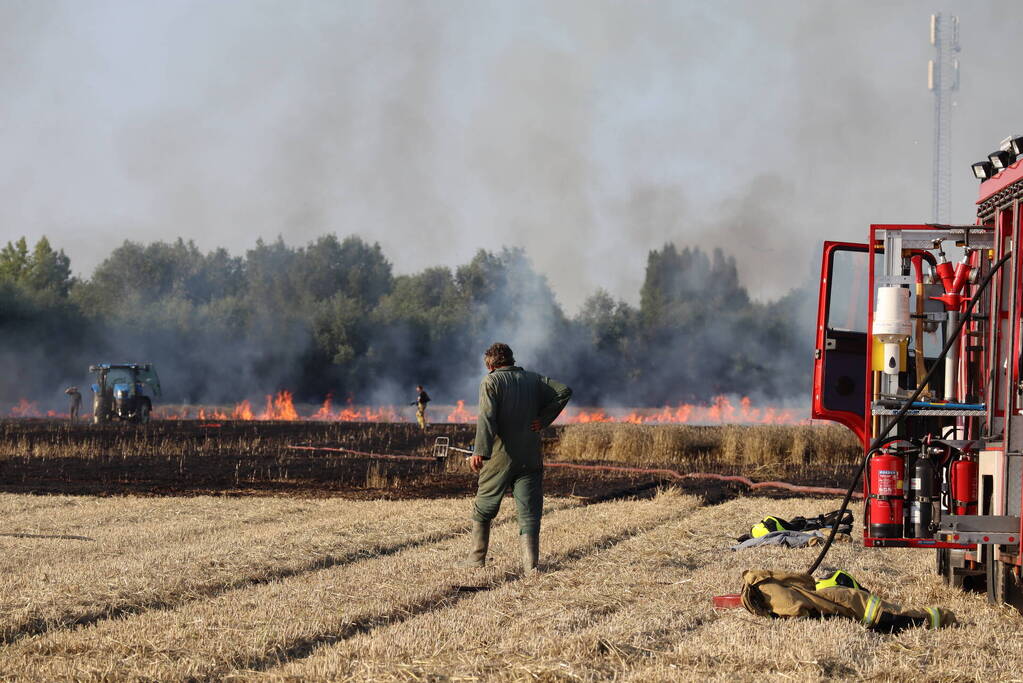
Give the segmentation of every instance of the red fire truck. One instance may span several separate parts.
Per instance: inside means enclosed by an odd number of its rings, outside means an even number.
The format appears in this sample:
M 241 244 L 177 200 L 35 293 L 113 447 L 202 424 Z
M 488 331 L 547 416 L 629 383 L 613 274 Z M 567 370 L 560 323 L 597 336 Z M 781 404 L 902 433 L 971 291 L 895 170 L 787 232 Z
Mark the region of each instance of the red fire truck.
M 1021 313 L 1023 309 L 1023 259 L 1016 253 L 1023 237 L 1023 137 L 1006 139 L 988 159 L 972 166 L 980 185 L 975 225 L 871 224 L 867 243 L 825 242 L 816 335 L 812 417 L 839 422 L 853 431 L 863 443 L 864 544 L 868 546 L 929 548 L 936 551 L 936 569 L 951 585 L 986 588 L 989 601 L 1023 607 L 1021 506 L 1023 502 L 1023 372 Z

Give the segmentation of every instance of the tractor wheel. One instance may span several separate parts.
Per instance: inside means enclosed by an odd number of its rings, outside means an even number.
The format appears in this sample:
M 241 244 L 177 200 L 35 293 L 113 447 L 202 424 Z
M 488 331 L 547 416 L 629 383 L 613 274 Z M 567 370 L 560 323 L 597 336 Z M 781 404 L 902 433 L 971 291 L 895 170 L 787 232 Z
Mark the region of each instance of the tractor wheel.
M 93 420 L 94 424 L 100 424 L 108 422 L 109 418 L 105 401 L 103 401 L 101 395 L 97 393 L 93 398 Z
M 137 419 L 140 424 L 146 424 L 150 422 L 151 410 L 151 404 L 147 401 L 143 401 L 139 406 Z

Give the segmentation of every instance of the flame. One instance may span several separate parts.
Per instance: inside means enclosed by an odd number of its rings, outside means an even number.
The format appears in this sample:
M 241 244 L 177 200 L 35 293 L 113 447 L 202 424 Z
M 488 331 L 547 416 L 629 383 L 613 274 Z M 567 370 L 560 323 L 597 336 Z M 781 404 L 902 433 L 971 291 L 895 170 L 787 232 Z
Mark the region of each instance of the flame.
M 317 411 L 311 417 L 311 419 L 322 420 L 327 420 L 331 419 L 332 394 L 328 393 L 323 403 Z
M 763 409 L 753 408 L 750 397 L 741 397 L 738 410 L 728 397 L 722 395 L 714 398 L 709 405 L 683 404 L 674 407 L 666 406 L 658 410 L 634 410 L 620 416 L 608 415 L 605 411 L 601 410 L 571 412 L 558 420 L 565 423 L 574 424 L 596 422 L 616 422 L 638 424 L 794 424 L 806 422 L 792 410 L 782 409 L 771 406 Z
M 11 408 L 11 417 L 27 418 L 32 417 L 41 417 L 41 413 L 38 409 L 36 402 L 31 402 L 24 398 L 21 398 L 17 404 Z
M 654 409 L 634 409 L 614 411 L 598 408 L 570 408 L 558 418 L 558 424 L 612 423 L 653 424 L 795 424 L 808 423 L 807 419 L 793 410 L 775 406 L 755 407 L 750 397 L 741 397 L 736 405 L 728 396 L 716 396 L 709 404 L 682 404 Z M 329 393 L 315 411 L 310 406 L 301 412 L 295 406 L 292 392 L 285 390 L 265 397 L 265 407 L 258 414 L 247 399 L 231 406 L 192 406 L 158 407 L 153 418 L 169 420 L 196 419 L 203 421 L 304 420 L 350 422 L 413 422 L 411 412 L 394 406 L 359 406 L 349 397 L 343 407 L 335 407 L 333 395 Z M 448 423 L 472 423 L 477 419 L 475 412 L 459 399 L 446 417 Z M 10 409 L 10 416 L 17 418 L 44 417 L 36 403 L 23 398 Z M 66 419 L 68 415 L 49 410 L 45 414 L 49 417 Z
M 231 414 L 230 418 L 217 418 L 220 419 L 251 420 L 255 419 L 251 406 L 248 400 L 244 400 L 236 405 Z
M 476 421 L 477 417 L 476 415 L 465 409 L 463 400 L 458 400 L 455 408 L 451 411 L 447 417 L 447 422 L 452 423 L 464 423 Z
M 264 412 L 260 415 L 259 419 L 264 420 L 278 420 L 291 421 L 298 420 L 299 416 L 294 406 L 292 393 L 286 390 L 282 390 L 274 396 L 266 395 L 266 406 Z

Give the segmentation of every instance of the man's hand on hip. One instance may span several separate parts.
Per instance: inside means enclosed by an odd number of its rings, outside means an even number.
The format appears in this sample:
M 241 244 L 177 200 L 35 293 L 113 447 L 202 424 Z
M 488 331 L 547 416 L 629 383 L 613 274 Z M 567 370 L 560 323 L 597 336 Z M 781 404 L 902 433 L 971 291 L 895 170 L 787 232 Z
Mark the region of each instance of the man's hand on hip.
M 469 458 L 470 469 L 474 472 L 478 473 L 482 469 L 484 462 L 483 457 L 478 455 L 474 455 Z

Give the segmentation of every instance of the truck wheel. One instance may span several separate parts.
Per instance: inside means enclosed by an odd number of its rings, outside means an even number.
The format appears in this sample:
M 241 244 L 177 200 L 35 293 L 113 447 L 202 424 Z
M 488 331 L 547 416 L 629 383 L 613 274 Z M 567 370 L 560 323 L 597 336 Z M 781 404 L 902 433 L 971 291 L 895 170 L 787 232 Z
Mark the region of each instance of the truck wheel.
M 994 556 L 993 547 L 989 546 L 985 550 L 986 557 L 985 562 L 987 585 L 986 593 L 988 604 L 1000 605 L 1006 601 L 1007 576 L 1006 566 Z
M 985 563 L 987 577 L 987 598 L 989 603 L 996 605 L 1007 604 L 1019 611 L 1023 612 L 1023 585 L 1014 570 L 1014 566 L 1000 561 L 992 557 Z
M 943 582 L 949 585 L 953 585 L 952 582 L 953 574 L 950 562 L 950 550 L 946 548 L 939 548 L 936 552 L 936 574 L 942 578 Z

